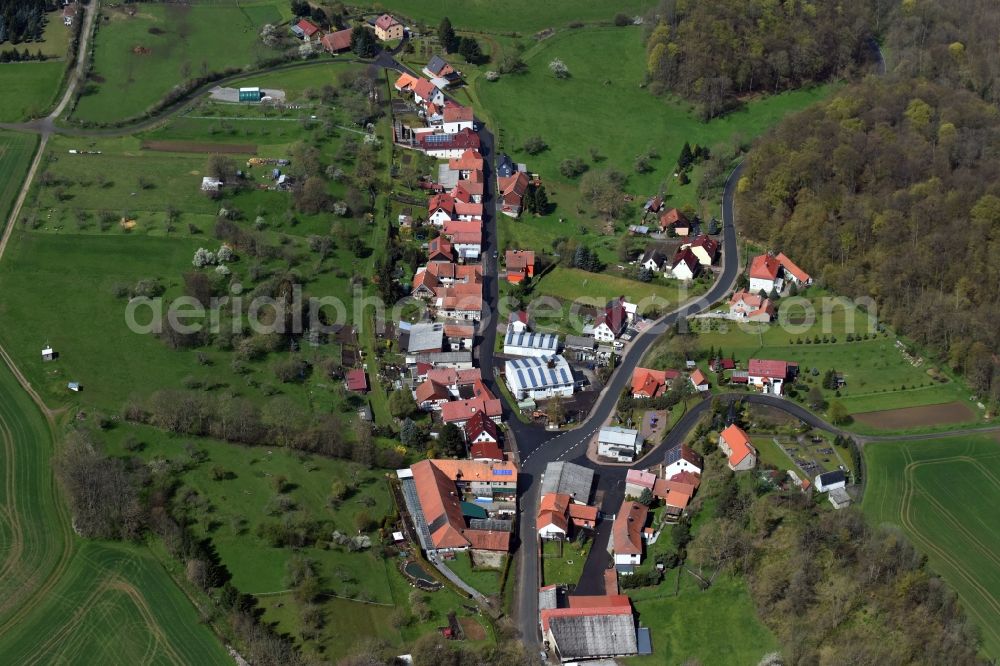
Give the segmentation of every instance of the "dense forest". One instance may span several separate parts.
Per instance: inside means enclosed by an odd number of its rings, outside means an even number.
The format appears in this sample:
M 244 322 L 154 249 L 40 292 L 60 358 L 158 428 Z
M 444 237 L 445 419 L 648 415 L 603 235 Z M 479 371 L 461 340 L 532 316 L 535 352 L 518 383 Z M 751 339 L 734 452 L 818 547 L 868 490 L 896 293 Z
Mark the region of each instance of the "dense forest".
M 691 2 L 683 0 L 664 0 L 654 11 L 649 24 L 653 26 L 647 41 L 648 69 L 651 90 L 655 93 L 672 92 L 698 103 L 705 118 L 711 118 L 733 108 L 741 96 L 757 91 L 775 93 L 851 73 L 871 53 L 869 45 L 882 3 L 865 0 L 853 2 L 789 2 L 714 0 Z
M 1000 383 L 992 351 L 998 346 L 1000 264 L 1000 120 L 996 109 L 968 92 L 924 81 L 870 79 L 784 122 L 752 150 L 740 187 L 741 225 L 747 234 L 770 247 L 789 251 L 834 291 L 852 297 L 875 297 L 881 318 L 918 342 L 942 351 L 954 369 L 964 372 L 975 390 L 1000 401 Z
M 886 44 L 891 55 L 893 73 L 903 76 L 918 76 L 941 83 L 968 89 L 991 103 L 1000 103 L 1000 41 L 996 38 L 1000 31 L 1000 11 L 993 0 L 907 0 L 901 4 L 886 33 Z
M 41 39 L 45 20 L 44 15 L 45 11 L 54 9 L 55 3 L 44 0 L 0 0 L 0 43 L 9 41 L 16 44 L 21 42 Z
M 719 572 L 733 572 L 746 578 L 759 617 L 773 631 L 782 644 L 781 663 L 826 666 L 855 664 L 970 665 L 986 663 L 977 658 L 977 631 L 964 614 L 953 591 L 927 568 L 925 559 L 895 527 L 869 527 L 859 509 L 830 511 L 823 496 L 802 493 L 798 490 L 774 491 L 766 481 L 756 480 L 753 488 L 729 471 L 714 441 L 708 435 L 713 424 L 705 422 L 700 425 L 692 444 L 705 454 L 706 474 L 692 511 L 712 511 L 711 519 L 704 522 L 686 546 L 686 569 L 711 581 Z

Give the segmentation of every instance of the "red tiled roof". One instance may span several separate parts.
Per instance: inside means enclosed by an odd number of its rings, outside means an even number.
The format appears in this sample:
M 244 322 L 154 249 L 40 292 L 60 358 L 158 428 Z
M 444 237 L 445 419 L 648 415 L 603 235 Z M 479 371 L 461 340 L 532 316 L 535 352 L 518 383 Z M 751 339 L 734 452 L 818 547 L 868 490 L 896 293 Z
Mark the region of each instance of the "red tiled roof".
M 431 99 L 438 90 L 434 84 L 425 78 L 419 77 L 413 87 L 414 94 L 422 99 L 427 100 Z
M 375 21 L 375 26 L 385 30 L 399 23 L 394 17 L 388 14 L 383 14 Z
M 498 187 L 501 193 L 506 195 L 512 193 L 523 196 L 530 182 L 527 175 L 523 172 L 519 172 L 508 177 L 504 177 L 498 178 Z
M 472 549 L 505 552 L 509 551 L 511 534 L 509 532 L 499 531 L 473 530 L 469 529 L 464 531 L 464 535 L 468 540 Z
M 429 461 L 439 470 L 446 479 L 453 482 L 458 480 L 509 483 L 512 487 L 516 487 L 518 472 L 517 466 L 512 462 L 493 462 L 466 460 L 440 459 L 434 459 Z
M 410 466 L 421 509 L 428 525 L 440 523 L 439 527 L 431 534 L 431 540 L 436 548 L 462 548 L 469 546 L 469 540 L 462 534 L 465 524 L 459 500 L 455 493 L 454 480 L 449 478 L 430 460 L 424 460 Z
M 469 122 L 473 121 L 474 113 L 472 108 L 451 104 L 453 105 L 446 105 L 443 116 L 444 118 L 444 122 Z
M 679 376 L 679 372 L 675 370 L 655 370 L 641 367 L 633 369 L 632 382 L 632 390 L 633 394 L 651 398 L 661 395 L 665 390 L 667 383 Z
M 462 370 L 457 370 L 449 368 L 435 368 L 427 372 L 427 378 L 438 382 L 446 386 L 454 386 L 471 385 L 481 380 L 481 371 L 475 368 Z
M 368 382 L 366 372 L 362 369 L 354 369 L 347 371 L 346 376 L 347 388 L 352 391 L 368 391 Z
M 535 262 L 535 252 L 528 250 L 507 250 L 505 253 L 505 263 L 508 269 L 525 269 L 529 267 L 533 267 Z
M 691 374 L 690 378 L 692 383 L 696 386 L 707 385 L 708 381 L 706 377 L 703 372 L 699 369 L 695 369 Z
M 656 475 L 646 470 L 632 469 L 627 472 L 626 479 L 626 484 L 636 485 L 652 491 L 655 485 L 657 479 Z
M 397 90 L 412 90 L 419 78 L 407 73 L 402 73 L 397 79 L 394 85 Z
M 454 213 L 455 207 L 455 201 L 453 196 L 448 193 L 441 193 L 431 196 L 428 202 L 428 213 L 433 213 L 440 209 L 446 212 L 450 215 Z
M 774 256 L 767 254 L 757 256 L 752 260 L 749 273 L 750 278 L 766 280 L 774 280 L 777 276 L 781 264 Z
M 428 379 L 419 385 L 415 391 L 415 399 L 418 404 L 434 401 L 446 401 L 450 399 L 450 394 L 446 387 L 434 380 Z
M 476 217 L 481 218 L 483 213 L 483 205 L 479 203 L 456 201 L 455 204 L 455 211 L 458 216 Z
M 345 29 L 324 35 L 321 39 L 321 43 L 326 50 L 330 52 L 335 52 L 350 49 L 352 29 Z
M 479 411 L 485 412 L 488 417 L 492 418 L 501 416 L 502 410 L 500 399 L 488 399 L 474 398 L 468 400 L 454 401 L 444 404 L 441 411 L 442 421 L 446 423 L 462 421 L 466 421 Z
M 688 484 L 696 488 L 700 485 L 700 475 L 690 471 L 685 470 L 671 476 L 669 481 Z
M 624 295 L 607 305 L 604 312 L 598 316 L 594 324 L 595 328 L 603 324 L 607 324 L 615 333 L 621 332 L 627 322 L 627 314 L 624 308 Z
M 417 273 L 414 278 L 411 292 L 415 292 L 418 288 L 423 287 L 431 291 L 432 294 L 435 294 L 437 289 L 440 285 L 440 282 L 435 273 L 434 273 L 426 269 Z
M 735 424 L 732 424 L 725 429 L 720 434 L 730 449 L 729 462 L 734 466 L 739 464 L 742 460 L 755 451 L 749 438 L 745 431 Z
M 624 501 L 612 526 L 612 535 L 613 549 L 616 554 L 642 554 L 642 533 L 648 514 L 648 507 L 633 501 Z
M 698 270 L 700 263 L 690 248 L 685 247 L 685 248 L 678 250 L 671 263 L 671 268 L 675 268 L 681 262 L 685 263 L 692 274 Z
M 671 208 L 660 216 L 660 226 L 664 229 L 669 226 L 675 226 L 688 227 L 689 223 L 685 215 L 681 211 L 676 208 Z
M 683 493 L 678 490 L 672 489 L 668 491 L 665 500 L 665 504 L 670 507 L 685 509 L 690 501 L 691 496 Z
M 784 270 L 791 274 L 795 279 L 801 282 L 807 282 L 810 278 L 809 274 L 804 271 L 794 263 L 783 253 L 779 253 L 776 257 L 777 261 L 780 263 Z
M 499 440 L 499 435 L 496 423 L 483 412 L 476 412 L 465 424 L 465 432 L 468 440 L 473 441 L 483 432 L 489 435 L 494 440 Z M 496 459 L 503 460 L 502 454 L 496 457 Z
M 697 237 L 689 244 L 693 247 L 700 247 L 704 249 L 710 258 L 714 258 L 718 249 L 719 245 L 718 241 L 709 237 L 707 234 L 702 234 Z
M 764 359 L 750 359 L 748 363 L 748 374 L 751 376 L 759 376 L 772 379 L 780 379 L 784 380 L 788 374 L 789 363 L 785 361 Z
M 549 525 L 554 525 L 559 528 L 564 532 L 568 531 L 568 508 L 572 501 L 568 494 L 549 493 L 541 497 L 539 505 L 539 510 L 536 523 L 536 527 L 540 529 Z
M 320 28 L 307 19 L 301 19 L 296 25 L 302 32 L 305 36 L 310 37 L 314 34 L 320 30 Z
M 446 256 L 449 262 L 454 256 L 454 250 L 452 242 L 443 236 L 439 236 L 428 242 L 428 256 L 432 259 L 437 256 Z
M 484 157 L 475 149 L 468 149 L 463 152 L 460 158 L 451 158 L 449 161 L 449 168 L 453 170 L 479 170 L 483 169 L 484 163 Z
M 416 140 L 419 148 L 426 151 L 456 150 L 477 149 L 480 147 L 480 142 L 479 135 L 469 128 L 465 128 L 454 134 L 441 134 L 421 133 L 416 136 Z M 428 136 L 447 137 L 447 140 L 436 140 L 433 142 L 428 142 Z
M 504 461 L 504 456 L 502 450 L 497 442 L 483 441 L 472 443 L 470 450 L 470 458 L 474 459 Z M 491 420 L 487 419 L 486 423 L 493 423 Z

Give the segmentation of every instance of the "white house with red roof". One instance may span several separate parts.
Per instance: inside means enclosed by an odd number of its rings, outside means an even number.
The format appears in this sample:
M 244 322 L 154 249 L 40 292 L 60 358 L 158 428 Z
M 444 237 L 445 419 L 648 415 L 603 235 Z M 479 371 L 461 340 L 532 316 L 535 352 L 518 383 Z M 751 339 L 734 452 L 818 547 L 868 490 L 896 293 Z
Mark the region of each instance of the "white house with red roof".
M 464 129 L 454 134 L 450 134 L 427 132 L 416 134 L 414 138 L 415 147 L 430 156 L 442 159 L 459 158 L 466 150 L 473 149 L 478 150 L 480 146 L 479 134 L 470 129 Z
M 699 274 L 701 269 L 701 265 L 698 258 L 690 248 L 685 247 L 677 251 L 672 260 L 670 272 L 674 278 L 686 281 L 691 280 Z
M 663 469 L 662 475 L 664 479 L 670 479 L 682 472 L 689 472 L 700 475 L 704 465 L 702 456 L 701 456 L 686 444 L 681 444 L 668 450 L 664 456 Z
M 633 370 L 631 385 L 633 398 L 639 399 L 659 397 L 664 394 L 672 381 L 680 376 L 680 372 L 672 369 L 662 370 L 657 370 L 646 368 L 638 367 Z
M 729 311 L 731 317 L 753 322 L 771 322 L 777 313 L 774 304 L 769 298 L 762 297 L 759 293 L 754 293 L 750 291 L 741 290 L 734 293 L 731 297 Z
M 749 290 L 754 293 L 764 292 L 768 293 L 781 291 L 782 281 L 780 277 L 781 266 L 777 258 L 770 254 L 757 255 L 752 259 L 749 271 Z
M 595 321 L 593 332 L 594 339 L 599 342 L 613 342 L 624 332 L 628 324 L 628 316 L 625 309 L 625 297 L 623 296 L 618 299 L 611 301 L 606 307 L 604 312 Z
M 659 220 L 661 231 L 665 232 L 670 228 L 679 236 L 686 236 L 689 234 L 691 225 L 688 219 L 681 211 L 676 208 L 672 208 L 662 213 Z
M 797 373 L 798 367 L 797 363 L 792 363 L 780 360 L 760 359 L 749 359 L 747 370 L 748 384 L 757 388 L 762 392 L 780 396 L 783 392 L 783 387 L 786 382 L 793 379 Z
M 798 286 L 807 286 L 811 284 L 812 280 L 811 276 L 800 268 L 794 263 L 783 253 L 779 252 L 776 258 L 782 266 L 785 278 Z
M 690 249 L 702 266 L 711 266 L 715 260 L 719 247 L 719 242 L 705 234 L 701 234 L 690 243 L 682 245 L 680 249 Z
M 497 424 L 502 416 L 502 408 L 501 401 L 488 395 L 466 400 L 452 401 L 441 405 L 441 415 L 443 423 L 453 423 L 460 428 L 464 428 L 465 424 L 477 413 L 481 412 Z
M 704 392 L 710 390 L 710 385 L 708 380 L 704 373 L 699 369 L 696 368 L 690 375 L 690 383 L 700 392 Z
M 502 176 L 497 179 L 501 205 L 501 212 L 509 217 L 518 218 L 522 209 L 523 198 L 530 184 L 530 181 L 526 173 L 519 171 L 511 175 L 504 177 Z
M 719 440 L 719 447 L 728 457 L 727 464 L 732 471 L 743 471 L 752 469 L 756 466 L 757 452 L 746 432 L 736 424 L 731 424 L 720 433 Z
M 442 193 L 431 196 L 428 202 L 428 222 L 434 226 L 441 227 L 446 223 L 456 218 L 455 201 L 453 196 L 448 193 Z
M 473 109 L 455 104 L 450 104 L 446 103 L 443 114 L 442 130 L 448 134 L 454 134 L 464 129 L 474 130 L 474 116 Z
M 464 425 L 464 433 L 466 437 L 466 441 L 471 445 L 479 443 L 488 443 L 497 444 L 499 441 L 499 433 L 497 424 L 483 412 L 478 412 L 471 417 Z

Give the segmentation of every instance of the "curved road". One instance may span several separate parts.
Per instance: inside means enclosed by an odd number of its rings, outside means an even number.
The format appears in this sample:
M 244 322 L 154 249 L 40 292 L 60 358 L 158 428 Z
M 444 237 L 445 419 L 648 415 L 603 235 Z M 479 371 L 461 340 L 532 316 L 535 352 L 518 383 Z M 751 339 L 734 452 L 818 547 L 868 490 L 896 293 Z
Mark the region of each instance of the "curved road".
M 505 421 L 514 438 L 521 461 L 519 536 L 528 538 L 521 544 L 518 577 L 517 619 L 523 640 L 531 650 L 539 645 L 537 621 L 538 558 L 535 546 L 535 512 L 541 475 L 549 461 L 565 460 L 596 469 L 598 490 L 603 493 L 602 513 L 614 513 L 624 497 L 624 478 L 629 468 L 644 466 L 681 441 L 710 406 L 709 399 L 692 406 L 658 446 L 633 466 L 602 466 L 586 458 L 586 444 L 611 414 L 632 371 L 655 341 L 675 323 L 707 309 L 730 292 L 740 271 L 733 205 L 735 190 L 743 164 L 733 170 L 726 182 L 723 198 L 723 246 L 722 271 L 708 293 L 661 317 L 631 342 L 617 369 L 585 421 L 572 431 L 556 433 L 519 421 L 505 406 Z M 87 50 L 97 13 L 97 1 L 87 4 L 76 66 L 60 102 L 47 117 L 29 122 L 0 124 L 0 129 L 35 132 L 42 138 L 38 150 L 0 240 L 0 259 L 35 174 L 49 137 L 54 133 L 78 136 L 114 136 L 134 133 L 154 126 L 184 110 L 209 89 L 248 76 L 242 73 L 203 85 L 153 116 L 118 128 L 85 129 L 55 125 L 84 75 Z M 498 266 L 494 253 L 500 251 L 496 225 L 495 142 L 492 133 L 477 119 L 483 155 L 486 159 L 483 231 L 484 296 L 487 304 L 477 354 L 484 381 L 496 393 L 493 352 L 498 324 Z M 860 442 L 900 439 L 892 436 L 858 436 L 834 427 L 801 406 L 779 398 L 757 394 L 732 393 L 713 396 L 728 402 L 741 401 L 768 405 L 787 412 L 815 428 L 853 437 Z M 586 594 L 603 594 L 603 574 L 608 561 L 604 555 L 612 521 L 604 520 L 598 527 L 591 552 L 577 591 Z M 412 72 L 394 59 L 396 52 L 381 52 L 371 64 L 401 72 Z M 50 412 L 0 347 L 0 357 L 16 373 L 20 383 L 46 413 Z M 315 65 L 313 61 L 279 65 L 255 73 L 293 69 Z M 931 433 L 906 437 L 910 439 L 938 438 L 950 433 Z M 878 51 L 879 73 L 885 72 L 884 61 Z M 329 62 L 364 62 L 350 57 Z

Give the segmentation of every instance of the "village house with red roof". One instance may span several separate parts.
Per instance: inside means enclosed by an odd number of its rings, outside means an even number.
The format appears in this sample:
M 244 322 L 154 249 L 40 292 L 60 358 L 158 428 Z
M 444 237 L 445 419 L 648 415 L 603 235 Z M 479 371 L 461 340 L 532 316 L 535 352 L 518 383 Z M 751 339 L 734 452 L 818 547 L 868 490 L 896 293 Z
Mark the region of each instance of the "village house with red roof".
M 782 395 L 785 382 L 795 379 L 798 371 L 798 364 L 781 360 L 759 359 L 750 359 L 747 368 L 748 383 L 763 392 L 775 395 Z
M 719 434 L 719 447 L 728 457 L 727 464 L 732 471 L 744 471 L 752 469 L 756 466 L 757 458 L 757 452 L 746 432 L 736 425 L 732 423 Z
M 731 297 L 729 309 L 730 316 L 736 318 L 752 322 L 771 322 L 776 315 L 776 309 L 774 303 L 768 298 L 762 297 L 760 294 L 742 290 L 734 293 Z

